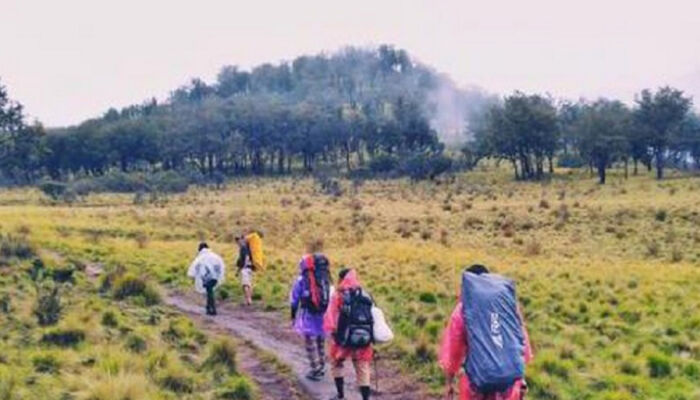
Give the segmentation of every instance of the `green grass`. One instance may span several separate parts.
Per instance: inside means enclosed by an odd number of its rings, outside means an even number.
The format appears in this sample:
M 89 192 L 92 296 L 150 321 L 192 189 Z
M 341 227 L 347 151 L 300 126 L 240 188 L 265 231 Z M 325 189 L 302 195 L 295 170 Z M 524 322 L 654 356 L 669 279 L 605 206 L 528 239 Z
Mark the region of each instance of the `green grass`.
M 443 378 L 435 364 L 437 346 L 445 321 L 456 303 L 461 267 L 478 261 L 517 280 L 520 299 L 535 348 L 535 361 L 527 369 L 534 399 L 669 399 L 698 397 L 700 358 L 700 212 L 700 179 L 678 175 L 660 183 L 645 175 L 625 180 L 614 171 L 605 187 L 581 172 L 564 173 L 545 183 L 511 183 L 509 171 L 485 170 L 459 176 L 453 184 L 411 183 L 404 181 L 377 181 L 356 185 L 342 181 L 346 195 L 339 197 L 322 195 L 310 180 L 240 180 L 223 191 L 195 188 L 184 194 L 160 198 L 158 203 L 134 204 L 130 195 L 92 195 L 70 206 L 54 205 L 35 191 L 15 190 L 0 193 L 0 229 L 6 237 L 27 237 L 50 269 L 65 266 L 54 258 L 57 252 L 67 259 L 104 263 L 107 275 L 102 293 L 80 273 L 75 273 L 77 290 L 71 290 L 62 321 L 81 309 L 91 310 L 85 341 L 69 348 L 46 348 L 74 356 L 59 356 L 61 374 L 81 364 L 82 354 L 98 348 L 112 348 L 127 365 L 137 349 L 145 349 L 148 357 L 138 357 L 142 367 L 109 369 L 111 376 L 95 371 L 91 374 L 104 387 L 133 380 L 149 367 L 142 360 L 179 359 L 183 354 L 199 363 L 171 366 L 176 381 L 211 391 L 208 375 L 216 370 L 198 371 L 207 354 L 208 338 L 183 318 L 168 314 L 139 288 L 115 306 L 110 303 L 119 279 L 137 279 L 158 294 L 156 287 L 192 288 L 185 274 L 199 240 L 204 239 L 232 265 L 236 253 L 233 237 L 247 226 L 264 230 L 268 268 L 257 276 L 256 293 L 268 309 L 283 309 L 306 239 L 323 235 L 333 270 L 351 265 L 384 309 L 398 338 L 382 352 L 398 359 L 406 368 L 438 391 Z M 21 348 L 34 349 L 45 328 L 37 327 L 30 310 L 34 295 L 28 273 L 6 273 L 1 287 L 20 314 L 2 317 L 10 320 L 4 344 L 18 358 L 15 341 L 25 340 Z M 172 393 L 172 382 L 161 375 L 146 373 L 145 393 Z M 228 302 L 241 303 L 242 293 L 231 273 L 221 292 Z M 16 365 L 20 378 L 0 384 L 25 387 L 25 379 L 34 369 L 30 357 Z M 118 325 L 103 322 L 106 310 L 112 310 Z M 13 262 L 28 270 L 30 261 L 12 256 Z

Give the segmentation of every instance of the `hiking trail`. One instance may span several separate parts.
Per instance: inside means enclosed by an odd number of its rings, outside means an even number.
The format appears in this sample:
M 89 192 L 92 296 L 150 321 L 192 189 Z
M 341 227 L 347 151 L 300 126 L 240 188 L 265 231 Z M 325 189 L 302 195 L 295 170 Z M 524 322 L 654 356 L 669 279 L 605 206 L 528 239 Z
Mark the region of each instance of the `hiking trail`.
M 245 361 L 240 363 L 242 368 L 260 387 L 264 399 L 284 400 L 297 398 L 301 399 L 328 400 L 337 393 L 328 367 L 325 378 L 317 383 L 304 378 L 309 369 L 303 341 L 292 329 L 290 320 L 279 313 L 263 311 L 257 306 L 247 307 L 224 302 L 217 305 L 218 313 L 216 317 L 206 316 L 204 312 L 204 299 L 195 293 L 173 292 L 165 299 L 166 303 L 191 317 L 204 330 L 218 333 L 231 334 L 242 342 L 248 342 L 263 351 L 274 355 L 278 361 L 288 367 L 295 382 L 291 383 L 271 366 L 254 354 L 255 350 L 247 347 L 245 343 L 239 345 L 239 354 Z M 381 353 L 377 365 L 376 378 L 373 365 L 372 380 L 373 398 L 385 400 L 427 400 L 438 398 L 427 394 L 425 388 L 412 377 L 404 377 L 390 361 L 381 358 Z M 355 385 L 354 372 L 351 362 L 346 362 L 345 371 L 346 400 L 359 400 L 360 396 Z M 375 392 L 377 376 L 379 383 L 379 391 Z M 294 386 L 304 392 L 299 394 Z

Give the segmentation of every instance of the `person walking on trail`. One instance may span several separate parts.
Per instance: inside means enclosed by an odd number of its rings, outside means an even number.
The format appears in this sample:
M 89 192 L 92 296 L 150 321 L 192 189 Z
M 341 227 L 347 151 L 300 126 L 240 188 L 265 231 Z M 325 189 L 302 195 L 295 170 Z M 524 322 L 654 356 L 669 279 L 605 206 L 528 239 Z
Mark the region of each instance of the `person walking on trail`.
M 304 338 L 310 369 L 306 377 L 311 380 L 318 381 L 325 375 L 325 333 L 323 327 L 323 318 L 329 304 L 330 298 L 331 284 L 329 268 L 330 264 L 326 256 L 321 253 L 324 243 L 320 240 L 314 240 L 307 245 L 307 252 L 299 263 L 299 275 L 291 290 L 290 296 L 291 316 L 295 331 Z
M 252 260 L 250 248 L 244 235 L 241 235 L 235 239 L 239 247 L 239 255 L 236 263 L 237 265 L 237 270 L 236 275 L 240 277 L 240 281 L 244 294 L 246 307 L 252 305 L 252 296 L 253 274 L 255 266 Z
M 439 354 L 439 364 L 446 375 L 447 383 L 447 399 L 454 399 L 454 380 L 460 371 L 464 372 L 459 379 L 459 400 L 519 400 L 524 398 L 527 390 L 524 371 L 526 363 L 531 362 L 533 355 L 529 338 L 515 294 L 515 286 L 513 282 L 496 274 L 490 274 L 487 268 L 481 265 L 473 265 L 465 270 L 462 276 L 461 300 L 454 309 L 442 338 Z
M 338 288 L 331 297 L 329 306 L 324 318 L 324 331 L 332 336 L 330 347 L 331 371 L 334 378 L 337 394 L 332 400 L 345 399 L 343 369 L 345 361 L 351 358 L 356 374 L 356 379 L 363 400 L 370 399 L 370 369 L 373 356 L 373 324 L 371 311 L 373 303 L 371 296 L 362 289 L 355 270 L 351 269 L 344 269 L 339 272 Z
M 206 314 L 212 316 L 217 315 L 215 299 L 215 288 L 219 286 L 223 281 L 225 276 L 225 265 L 223 259 L 218 255 L 209 249 L 207 243 L 203 242 L 198 245 L 198 253 L 188 270 L 188 277 L 193 278 L 195 283 L 196 290 L 200 293 L 206 293 Z

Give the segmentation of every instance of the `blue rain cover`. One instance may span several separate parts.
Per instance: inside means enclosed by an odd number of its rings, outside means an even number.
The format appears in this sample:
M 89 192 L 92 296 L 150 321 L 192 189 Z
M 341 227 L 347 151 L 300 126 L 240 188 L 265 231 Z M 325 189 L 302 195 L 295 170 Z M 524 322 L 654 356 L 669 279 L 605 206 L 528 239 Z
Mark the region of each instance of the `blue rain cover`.
M 466 328 L 469 351 L 464 367 L 472 384 L 481 393 L 491 393 L 504 391 L 511 387 L 516 379 L 524 376 L 524 339 L 521 320 L 518 313 L 516 292 L 514 282 L 497 274 L 483 274 L 479 275 L 464 271 L 462 279 L 462 291 L 463 313 Z

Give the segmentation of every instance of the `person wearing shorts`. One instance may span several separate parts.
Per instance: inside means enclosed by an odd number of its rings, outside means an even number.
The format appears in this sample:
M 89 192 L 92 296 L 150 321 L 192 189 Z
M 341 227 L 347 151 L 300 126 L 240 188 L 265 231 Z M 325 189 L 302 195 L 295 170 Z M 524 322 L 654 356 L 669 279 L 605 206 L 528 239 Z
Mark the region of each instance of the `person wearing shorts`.
M 253 282 L 254 268 L 249 247 L 244 236 L 238 236 L 236 240 L 239 247 L 239 254 L 237 262 L 237 275 L 239 275 L 242 288 L 243 288 L 245 300 L 245 305 L 250 306 L 252 303 L 252 294 Z

